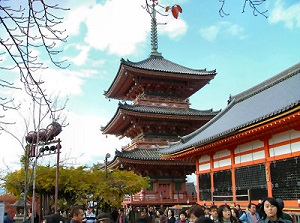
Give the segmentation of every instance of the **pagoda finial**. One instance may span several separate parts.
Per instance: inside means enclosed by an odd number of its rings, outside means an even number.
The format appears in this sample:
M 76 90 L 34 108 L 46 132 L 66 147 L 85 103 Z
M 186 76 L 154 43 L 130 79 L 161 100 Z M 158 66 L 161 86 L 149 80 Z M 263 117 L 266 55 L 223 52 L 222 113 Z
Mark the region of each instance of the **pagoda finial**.
M 158 49 L 158 45 L 157 28 L 156 12 L 155 5 L 157 4 L 156 1 L 152 1 L 152 12 L 149 13 L 151 17 L 151 52 L 149 56 L 162 56 L 162 54 L 157 51 Z

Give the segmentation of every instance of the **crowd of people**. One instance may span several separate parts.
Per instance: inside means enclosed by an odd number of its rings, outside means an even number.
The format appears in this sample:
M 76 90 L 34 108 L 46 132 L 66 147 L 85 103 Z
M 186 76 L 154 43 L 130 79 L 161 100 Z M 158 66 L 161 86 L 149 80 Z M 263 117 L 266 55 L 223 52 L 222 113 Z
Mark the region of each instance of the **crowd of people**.
M 136 207 L 120 208 L 116 211 L 109 214 L 103 212 L 96 216 L 91 208 L 85 212 L 80 206 L 76 206 L 71 209 L 69 223 L 293 223 L 292 217 L 288 214 L 283 212 L 284 204 L 283 199 L 276 199 L 269 197 L 259 204 L 249 203 L 246 210 L 242 210 L 239 204 L 237 204 L 233 207 L 226 204 L 221 205 L 203 206 L 195 204 L 188 208 L 183 208 L 177 216 L 174 216 L 174 211 L 170 208 L 160 208 L 150 207 L 144 208 Z

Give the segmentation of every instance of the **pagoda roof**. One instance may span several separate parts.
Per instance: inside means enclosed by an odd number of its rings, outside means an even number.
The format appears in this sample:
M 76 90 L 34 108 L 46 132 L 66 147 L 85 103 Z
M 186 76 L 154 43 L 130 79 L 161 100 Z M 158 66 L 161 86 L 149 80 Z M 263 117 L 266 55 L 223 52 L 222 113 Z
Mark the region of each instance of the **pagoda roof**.
M 101 129 L 105 134 L 114 130 L 121 134 L 122 129 L 119 124 L 114 126 L 115 123 L 122 123 L 124 127 L 128 124 L 124 118 L 125 115 L 130 115 L 138 117 L 142 117 L 149 118 L 151 114 L 151 120 L 154 116 L 156 119 L 160 119 L 183 120 L 201 120 L 208 117 L 213 117 L 218 114 L 219 111 L 213 111 L 212 109 L 206 110 L 199 110 L 188 108 L 161 107 L 152 106 L 136 105 L 132 105 L 125 103 L 123 104 L 119 102 L 118 108 L 115 114 L 106 126 L 101 128 Z M 129 122 L 131 120 L 126 120 Z
M 163 170 L 160 168 L 164 168 L 164 171 L 167 171 L 164 167 L 168 167 L 169 171 L 172 170 L 179 170 L 186 174 L 190 174 L 194 172 L 196 168 L 195 167 L 195 161 L 193 157 L 188 158 L 179 160 L 175 160 L 171 158 L 167 159 L 163 159 L 160 155 L 157 149 L 145 149 L 135 148 L 131 150 L 124 150 L 120 151 L 116 150 L 114 158 L 108 164 L 109 168 L 120 168 L 123 163 L 130 169 L 130 165 L 136 171 L 140 173 L 144 170 L 150 171 L 153 175 L 157 175 L 157 171 Z M 149 175 L 149 171 L 148 173 L 147 175 Z
M 121 59 L 121 64 L 127 65 L 131 67 L 147 70 L 158 71 L 166 72 L 171 73 L 177 73 L 191 75 L 203 76 L 204 75 L 214 75 L 216 74 L 216 70 L 208 71 L 205 69 L 192 69 L 178 64 L 173 62 L 166 59 L 161 56 L 151 56 L 146 59 L 139 62 L 134 62 L 127 60 Z
M 299 88 L 300 84 L 300 62 L 291 67 L 253 87 L 241 93 L 231 97 L 230 98 L 228 106 L 211 120 L 199 129 L 181 138 L 181 140 L 171 146 L 160 149 L 160 153 L 166 156 L 174 154 L 182 154 L 197 147 L 204 146 L 216 141 L 236 134 L 246 129 L 254 126 L 278 116 L 278 115 L 287 113 L 289 111 L 296 111 L 300 109 L 300 92 Z
M 157 150 L 158 149 L 140 149 L 136 148 L 128 151 L 126 150 L 120 151 L 116 150 L 115 155 L 119 157 L 131 159 L 140 160 L 161 160 L 161 158 Z
M 129 100 L 126 95 L 131 88 L 133 86 L 139 81 L 137 77 L 144 77 L 148 80 L 153 79 L 153 80 L 168 81 L 178 81 L 176 82 L 182 81 L 190 83 L 190 85 L 184 84 L 187 89 L 182 96 L 183 98 L 187 98 L 196 92 L 201 88 L 207 84 L 216 74 L 216 70 L 207 71 L 206 69 L 193 69 L 185 67 L 170 61 L 166 59 L 161 56 L 151 56 L 146 59 L 139 62 L 133 62 L 122 58 L 117 75 L 109 88 L 104 94 L 107 98 L 114 98 L 122 100 Z
M 158 150 L 159 149 L 144 149 L 134 148 L 136 149 L 128 150 L 121 150 L 123 151 L 116 150 L 115 153 L 114 159 L 109 163 L 113 164 L 115 160 L 126 159 L 126 160 L 139 161 L 151 161 L 148 163 L 153 165 L 153 161 L 162 161 L 161 165 L 171 165 L 169 164 L 178 165 L 184 165 L 184 166 L 188 165 L 195 166 L 194 161 L 193 159 L 185 160 L 175 160 L 171 158 L 169 159 L 162 159 Z

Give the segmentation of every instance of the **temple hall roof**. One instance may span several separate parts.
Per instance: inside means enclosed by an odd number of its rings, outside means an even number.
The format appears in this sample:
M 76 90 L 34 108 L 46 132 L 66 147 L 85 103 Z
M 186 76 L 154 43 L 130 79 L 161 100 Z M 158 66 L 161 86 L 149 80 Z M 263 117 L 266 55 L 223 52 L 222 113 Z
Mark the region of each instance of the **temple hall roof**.
M 160 153 L 164 155 L 178 153 L 189 148 L 202 146 L 220 139 L 233 135 L 239 131 L 240 129 L 248 127 L 288 111 L 294 108 L 299 108 L 300 102 L 300 92 L 299 88 L 300 84 L 300 62 L 267 80 L 241 93 L 231 97 L 228 106 L 211 120 L 199 129 L 184 137 L 172 146 L 162 149 L 160 149 Z

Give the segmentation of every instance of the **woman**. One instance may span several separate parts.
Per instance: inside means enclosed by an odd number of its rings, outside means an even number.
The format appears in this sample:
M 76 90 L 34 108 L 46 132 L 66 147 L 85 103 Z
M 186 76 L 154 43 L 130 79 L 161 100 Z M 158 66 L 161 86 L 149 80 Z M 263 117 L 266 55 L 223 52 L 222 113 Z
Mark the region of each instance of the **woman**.
M 232 216 L 231 211 L 231 210 L 230 206 L 229 206 L 225 204 L 226 205 L 220 205 L 217 212 L 218 212 L 218 219 L 219 223 L 239 223 L 238 219 L 236 217 Z
M 239 222 L 239 223 L 243 223 L 242 222 L 239 218 L 240 216 L 239 215 L 239 211 L 234 207 L 232 207 L 231 210 L 231 214 L 232 216 L 237 218 Z
M 190 207 L 188 211 L 189 218 L 189 222 L 191 223 L 195 223 L 197 219 L 202 218 L 200 217 L 204 217 L 204 211 L 200 205 L 194 205 Z
M 279 205 L 275 198 L 269 197 L 263 201 L 262 205 L 263 209 L 262 214 L 262 219 L 257 223 L 274 223 L 272 222 L 281 223 L 293 223 L 289 220 L 285 220 L 281 218 L 282 214 L 282 210 L 279 207 Z
M 174 216 L 174 211 L 170 209 L 169 209 L 167 213 L 168 217 L 168 223 L 175 223 L 176 219 Z

